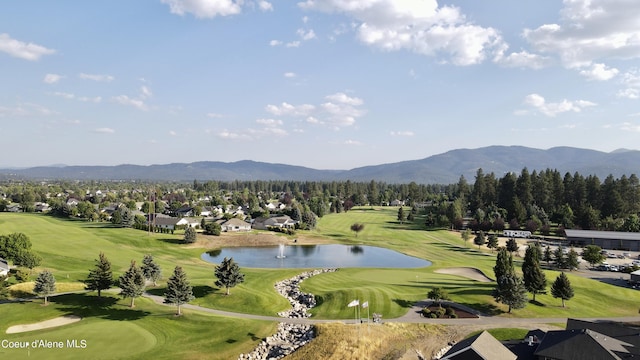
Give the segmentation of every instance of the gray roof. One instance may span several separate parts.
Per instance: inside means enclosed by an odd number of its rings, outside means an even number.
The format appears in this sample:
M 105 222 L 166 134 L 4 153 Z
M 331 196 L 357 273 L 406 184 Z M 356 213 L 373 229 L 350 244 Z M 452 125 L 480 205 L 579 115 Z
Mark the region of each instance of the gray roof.
M 505 360 L 515 360 L 516 356 L 489 333 L 484 331 L 479 334 L 471 337 L 460 342 L 453 346 L 441 359 L 445 360 L 478 359 Z
M 636 232 L 621 232 L 607 231 L 585 230 L 579 230 L 565 229 L 565 233 L 567 238 L 601 239 L 622 240 L 640 240 L 640 233 Z
M 544 357 L 556 359 L 574 360 L 593 359 L 603 360 L 612 359 L 621 359 L 630 355 L 629 348 L 633 348 L 633 345 L 599 333 L 588 329 L 575 329 L 569 330 L 548 331 L 540 344 L 534 354 L 538 357 Z
M 2 258 L 0 258 L 0 269 L 9 270 L 9 266 L 7 261 Z

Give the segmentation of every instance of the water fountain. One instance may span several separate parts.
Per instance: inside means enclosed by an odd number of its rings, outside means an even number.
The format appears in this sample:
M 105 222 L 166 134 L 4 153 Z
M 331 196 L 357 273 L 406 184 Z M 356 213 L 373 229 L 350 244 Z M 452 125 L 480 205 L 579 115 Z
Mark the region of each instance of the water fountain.
M 281 243 L 280 245 L 279 243 L 279 251 L 277 256 L 275 258 L 282 259 L 286 257 L 284 254 L 285 246 L 286 245 Z

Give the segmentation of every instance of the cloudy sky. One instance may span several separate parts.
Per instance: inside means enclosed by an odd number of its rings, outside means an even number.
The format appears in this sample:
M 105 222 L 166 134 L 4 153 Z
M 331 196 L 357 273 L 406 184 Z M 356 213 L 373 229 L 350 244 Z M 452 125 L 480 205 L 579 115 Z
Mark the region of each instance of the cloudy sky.
M 475 148 L 493 145 L 520 145 L 544 149 L 560 145 L 611 151 L 620 148 L 639 149 L 640 127 L 640 0 L 490 1 L 464 0 L 317 0 L 295 1 L 238 0 L 152 0 L 38 1 L 24 0 L 0 4 L 0 131 L 3 136 L 0 166 L 158 164 L 177 162 L 250 160 L 306 166 L 319 169 L 342 169 L 422 158 L 459 148 Z

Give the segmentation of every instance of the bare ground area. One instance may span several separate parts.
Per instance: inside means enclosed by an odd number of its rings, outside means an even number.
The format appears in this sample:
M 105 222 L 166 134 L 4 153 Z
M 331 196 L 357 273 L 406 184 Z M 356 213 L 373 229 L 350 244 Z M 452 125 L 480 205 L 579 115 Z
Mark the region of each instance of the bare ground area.
M 480 270 L 476 268 L 466 267 L 454 267 L 450 268 L 445 268 L 434 271 L 437 273 L 455 275 L 465 277 L 476 281 L 483 282 L 492 282 L 493 280 L 488 277 Z
M 68 315 L 36 323 L 30 324 L 15 325 L 8 328 L 6 331 L 7 334 L 19 333 L 32 331 L 62 326 L 65 325 L 80 321 L 82 318 L 74 315 Z
M 303 236 L 287 236 L 283 234 L 276 233 L 262 232 L 257 233 L 251 232 L 245 232 L 241 233 L 223 233 L 219 236 L 198 234 L 197 242 L 189 246 L 193 247 L 213 249 L 229 247 L 262 246 L 275 246 L 283 243 L 289 245 L 297 244 L 300 245 L 312 245 L 330 243 L 320 238 Z

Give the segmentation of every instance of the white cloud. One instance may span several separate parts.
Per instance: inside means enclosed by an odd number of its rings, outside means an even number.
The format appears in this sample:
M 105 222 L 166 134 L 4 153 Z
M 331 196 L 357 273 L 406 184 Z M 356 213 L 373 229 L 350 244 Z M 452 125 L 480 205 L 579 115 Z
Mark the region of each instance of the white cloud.
M 283 42 L 279 40 L 271 40 L 269 43 L 270 46 L 277 46 L 282 45 Z
M 244 2 L 243 0 L 161 0 L 162 3 L 169 5 L 171 13 L 183 16 L 188 13 L 192 14 L 197 18 L 213 18 L 217 16 L 227 16 L 241 13 Z
M 261 0 L 259 0 L 258 3 L 260 10 L 265 11 L 273 11 L 273 7 L 271 3 L 267 1 Z
M 216 134 L 216 136 L 223 139 L 234 140 L 250 140 L 253 138 L 252 137 L 244 133 L 237 133 L 231 132 L 227 130 L 223 130 Z
M 343 144 L 348 145 L 355 146 L 359 146 L 363 145 L 363 143 L 359 141 L 350 139 L 343 142 Z
M 309 17 L 308 16 L 304 16 L 302 17 L 302 21 L 304 24 L 308 23 L 309 19 Z
M 316 37 L 316 35 L 313 29 L 306 30 L 302 29 L 298 29 L 296 33 L 297 33 L 300 38 L 304 41 L 306 41 L 317 38 Z
M 148 87 L 143 85 L 140 90 L 140 97 L 143 99 L 151 98 L 153 96 L 152 92 Z
M 210 118 L 221 118 L 225 117 L 225 115 L 217 113 L 207 113 L 206 116 Z
M 296 73 L 292 72 L 286 72 L 285 74 L 284 72 L 284 77 L 289 78 L 295 78 L 297 76 Z
M 43 56 L 55 53 L 55 50 L 47 48 L 43 46 L 31 43 L 27 43 L 12 38 L 6 33 L 2 33 L 0 36 L 0 51 L 8 54 L 14 57 L 31 61 L 39 60 Z
M 618 69 L 608 67 L 604 64 L 600 63 L 595 63 L 597 64 L 592 64 L 591 68 L 586 70 L 581 70 L 579 74 L 591 80 L 605 81 L 611 79 L 617 75 L 619 71 Z
M 56 74 L 46 74 L 43 80 L 44 83 L 49 84 L 53 84 L 59 82 L 63 77 L 63 76 Z
M 315 109 L 314 105 L 307 104 L 297 105 L 297 106 L 284 102 L 280 106 L 268 104 L 265 108 L 265 110 L 270 113 L 277 116 L 305 116 L 311 113 Z
M 640 91 L 639 89 L 631 88 L 627 88 L 625 89 L 619 90 L 616 95 L 617 97 L 631 99 L 636 99 L 640 98 Z
M 75 99 L 75 95 L 70 93 L 62 92 L 54 92 L 53 95 L 67 99 Z
M 132 106 L 140 110 L 146 111 L 147 107 L 143 100 L 131 98 L 125 95 L 120 95 L 112 98 L 114 101 L 122 105 L 131 106 Z
M 509 67 L 525 68 L 540 69 L 544 67 L 549 65 L 551 61 L 549 57 L 542 56 L 537 54 L 533 54 L 526 51 L 515 52 L 511 53 L 504 58 L 503 53 L 501 50 L 496 56 L 493 60 L 500 64 Z
M 37 104 L 31 103 L 20 103 L 13 107 L 8 107 L 0 106 L 0 117 L 17 117 L 40 116 L 47 116 L 57 114 L 57 112 Z
M 535 29 L 526 29 L 523 34 L 536 51 L 543 53 L 557 55 L 566 68 L 577 68 L 589 66 L 596 61 L 604 59 L 632 59 L 640 57 L 640 43 L 639 39 L 640 27 L 638 20 L 638 14 L 640 10 L 640 2 L 631 0 L 565 0 L 559 23 L 545 24 Z
M 98 128 L 93 131 L 97 133 L 111 134 L 115 133 L 115 130 L 111 128 L 108 128 L 104 127 L 102 128 Z
M 406 50 L 428 56 L 438 56 L 442 53 L 447 57 L 446 61 L 458 65 L 470 65 L 482 62 L 488 55 L 505 44 L 497 30 L 476 25 L 468 21 L 458 8 L 453 6 L 439 6 L 436 0 L 328 0 L 324 1 L 308 0 L 297 4 L 302 8 L 329 13 L 342 13 L 352 18 L 356 25 L 357 38 L 364 44 L 387 51 Z
M 100 103 L 103 99 L 99 96 L 93 97 L 81 96 L 79 97 L 74 94 L 70 93 L 62 92 L 53 92 L 52 95 L 64 98 L 70 100 L 77 100 L 83 102 L 87 102 Z
M 301 44 L 301 42 L 299 41 L 293 41 L 285 44 L 285 47 L 292 48 L 296 48 L 300 46 Z
M 640 125 L 628 123 L 629 122 L 624 122 L 620 127 L 621 130 L 633 132 L 640 132 Z
M 543 114 L 550 117 L 554 117 L 558 114 L 571 111 L 572 112 L 579 112 L 588 107 L 596 106 L 598 104 L 588 101 L 582 100 L 570 101 L 565 99 L 560 102 L 554 103 L 548 103 L 543 97 L 538 94 L 531 94 L 525 97 L 524 103 L 532 107 Z
M 177 136 L 177 132 L 173 130 L 171 130 L 167 133 L 171 136 Z
M 410 131 L 391 131 L 390 134 L 392 136 L 402 136 L 409 137 L 414 136 L 414 132 Z
M 258 119 L 257 118 L 256 123 L 264 125 L 270 127 L 274 127 L 283 125 L 283 121 L 282 120 L 272 119 Z
M 80 73 L 78 76 L 82 79 L 86 80 L 90 80 L 100 82 L 110 82 L 114 80 L 115 79 L 114 77 L 110 75 L 92 74 Z
M 300 117 L 304 118 L 306 123 L 317 125 L 325 125 L 337 130 L 344 127 L 353 125 L 357 119 L 365 114 L 364 110 L 360 108 L 364 103 L 361 98 L 349 96 L 343 92 L 339 92 L 325 96 L 326 101 L 316 106 L 311 104 L 294 105 L 284 102 L 280 105 L 266 105 L 265 110 L 275 116 L 287 116 Z

